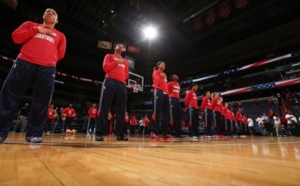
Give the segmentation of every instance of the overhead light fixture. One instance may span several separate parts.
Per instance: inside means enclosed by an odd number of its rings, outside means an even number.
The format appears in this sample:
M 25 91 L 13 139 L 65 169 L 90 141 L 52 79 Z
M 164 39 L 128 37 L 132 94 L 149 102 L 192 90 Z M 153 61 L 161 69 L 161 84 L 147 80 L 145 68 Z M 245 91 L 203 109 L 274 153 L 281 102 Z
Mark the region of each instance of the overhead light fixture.
M 114 13 L 114 10 L 111 10 L 111 13 Z
M 157 30 L 156 28 L 152 26 L 147 26 L 149 27 L 146 27 L 143 29 L 144 37 L 151 40 L 152 39 L 153 39 L 157 36 L 158 32 L 157 34 Z

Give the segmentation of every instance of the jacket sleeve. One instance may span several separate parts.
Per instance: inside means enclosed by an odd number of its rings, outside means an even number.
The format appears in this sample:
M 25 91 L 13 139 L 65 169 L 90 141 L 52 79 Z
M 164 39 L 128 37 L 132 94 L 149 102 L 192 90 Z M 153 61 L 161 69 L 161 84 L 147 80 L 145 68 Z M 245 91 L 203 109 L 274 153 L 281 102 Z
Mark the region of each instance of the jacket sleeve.
M 170 82 L 168 84 L 168 91 L 170 95 L 173 91 L 173 87 L 174 89 L 173 84 L 174 83 Z
M 160 77 L 158 71 L 159 70 L 154 70 L 152 76 L 153 80 L 153 84 L 155 88 L 158 87 L 160 79 Z
M 16 29 L 12 34 L 12 38 L 14 42 L 14 43 L 19 44 L 25 43 L 26 42 L 36 35 L 39 31 L 37 26 L 33 26 L 33 23 L 29 21 L 25 22 Z
M 211 104 L 211 109 L 214 110 L 217 102 L 217 99 L 215 98 L 213 98 Z
M 208 99 L 207 101 L 207 97 L 204 97 L 202 100 L 201 107 L 201 111 L 204 111 L 205 107 L 205 104 L 206 106 Z
M 125 76 L 127 80 L 129 77 L 129 64 L 127 60 L 126 61 L 125 72 Z
M 108 54 L 107 54 L 104 59 L 103 64 L 103 68 L 104 72 L 108 72 L 115 68 L 118 64 L 117 62 L 112 59 L 112 55 Z
M 62 38 L 59 43 L 58 48 L 58 61 L 64 58 L 66 50 L 66 39 L 64 34 L 61 34 Z
M 189 104 L 191 99 L 191 95 L 192 91 L 188 91 L 185 97 L 184 101 L 184 105 L 187 106 L 189 105 L 187 104 Z

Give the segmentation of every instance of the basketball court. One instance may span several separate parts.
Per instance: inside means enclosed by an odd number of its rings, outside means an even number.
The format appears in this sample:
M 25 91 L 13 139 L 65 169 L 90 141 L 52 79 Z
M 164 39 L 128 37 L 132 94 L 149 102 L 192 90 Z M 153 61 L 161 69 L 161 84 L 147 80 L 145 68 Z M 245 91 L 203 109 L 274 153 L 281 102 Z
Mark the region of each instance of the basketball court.
M 0 145 L 0 162 L 1 170 L 0 179 L 1 185 L 281 185 L 299 185 L 300 179 L 299 175 L 300 161 L 300 138 L 294 137 L 281 138 L 273 137 L 254 137 L 233 139 L 233 138 L 218 140 L 217 139 L 192 141 L 186 138 L 179 141 L 165 142 L 151 142 L 147 136 L 131 136 L 128 142 L 116 141 L 114 136 L 107 136 L 103 142 L 95 142 L 94 137 L 80 134 L 66 138 L 57 134 L 45 136 L 43 144 L 32 144 L 26 143 L 22 134 L 10 134 L 4 144 Z

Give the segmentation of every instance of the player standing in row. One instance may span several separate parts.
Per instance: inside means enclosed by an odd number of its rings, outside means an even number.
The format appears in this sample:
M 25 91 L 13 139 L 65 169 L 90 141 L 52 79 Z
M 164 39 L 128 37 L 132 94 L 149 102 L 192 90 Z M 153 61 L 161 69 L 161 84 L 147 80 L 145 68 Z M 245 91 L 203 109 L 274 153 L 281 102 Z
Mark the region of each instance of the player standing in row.
M 91 134 L 95 132 L 96 122 L 96 117 L 98 110 L 96 107 L 96 104 L 94 103 L 93 102 L 92 107 L 90 107 L 88 111 L 89 119 L 88 123 L 87 132 L 89 134 Z
M 215 93 L 213 98 L 212 99 L 211 106 L 213 114 L 212 117 L 213 115 L 213 125 L 216 130 L 216 137 L 220 137 L 221 133 L 221 114 L 220 110 L 221 112 L 220 104 L 223 104 L 221 103 L 220 102 L 219 97 L 219 93 Z
M 107 131 L 105 131 L 108 121 L 108 113 L 110 109 L 112 104 L 113 98 L 115 98 L 116 108 L 116 125 L 115 130 L 117 138 L 115 139 L 123 141 L 128 141 L 128 138 L 124 136 L 125 134 L 125 116 L 127 95 L 126 82 L 129 74 L 129 70 L 128 61 L 124 58 L 121 55 L 123 51 L 124 46 L 121 44 L 117 44 L 114 48 L 115 54 L 107 54 L 104 59 L 103 64 L 103 69 L 106 73 L 105 78 L 102 85 L 99 108 L 99 113 L 100 125 L 97 125 L 96 132 L 96 141 L 103 141 L 103 135 L 107 134 Z
M 180 95 L 180 84 L 178 83 L 179 77 L 175 74 L 174 74 L 170 76 L 170 81 L 168 84 L 168 88 L 170 103 L 170 124 L 174 126 L 174 130 L 175 132 L 174 136 L 177 138 L 183 138 L 181 135 L 181 114 Z
M 163 61 L 159 61 L 154 69 L 152 76 L 153 80 L 153 84 L 154 88 L 153 93 L 154 102 L 153 103 L 154 107 L 152 116 L 151 131 L 151 138 L 152 140 L 156 140 L 158 139 L 157 135 L 159 132 L 159 124 L 161 121 L 161 129 L 162 139 L 164 140 L 168 140 L 169 136 L 167 136 L 169 120 L 170 120 L 170 106 L 169 102 L 167 78 L 165 73 L 164 72 L 165 68 L 165 64 Z
M 237 126 L 239 127 L 239 135 L 243 135 L 244 134 L 243 130 L 244 132 L 243 128 L 242 119 L 243 115 L 242 117 L 242 110 L 239 106 L 237 113 L 236 111 L 236 125 L 234 126 L 236 130 Z
M 58 17 L 57 13 L 54 9 L 48 8 L 43 15 L 44 24 L 40 24 L 28 21 L 19 26 L 12 34 L 13 41 L 17 44 L 24 44 L 3 85 L 0 95 L 0 142 L 3 142 L 6 138 L 11 128 L 12 122 L 20 100 L 27 88 L 32 84 L 33 90 L 32 104 L 26 128 L 26 141 L 34 143 L 38 143 L 42 142 L 42 135 L 47 119 L 47 110 L 51 100 L 51 96 L 53 91 L 57 62 L 64 57 L 66 49 L 66 40 L 64 34 L 54 28 L 55 24 L 58 23 Z
M 192 139 L 198 139 L 199 135 L 198 127 L 199 125 L 199 114 L 197 98 L 196 93 L 198 86 L 196 83 L 194 83 L 190 86 L 190 90 L 187 93 L 184 100 L 185 108 L 186 111 L 187 109 L 188 115 L 189 134 Z
M 202 110 L 205 126 L 205 137 L 212 137 L 212 113 L 210 97 L 210 92 L 208 91 L 206 91 L 204 95 L 204 97 L 201 104 L 201 112 Z

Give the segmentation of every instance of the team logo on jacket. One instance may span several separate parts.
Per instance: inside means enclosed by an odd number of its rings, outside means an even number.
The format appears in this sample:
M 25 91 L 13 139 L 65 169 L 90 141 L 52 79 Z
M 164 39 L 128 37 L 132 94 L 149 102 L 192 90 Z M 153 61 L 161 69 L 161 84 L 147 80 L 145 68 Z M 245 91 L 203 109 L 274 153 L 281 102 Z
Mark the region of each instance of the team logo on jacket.
M 53 43 L 55 42 L 55 39 L 47 34 L 43 34 L 39 33 L 37 34 L 33 37 L 45 40 L 50 42 Z
M 52 33 L 48 33 L 51 35 L 55 37 L 57 36 L 57 33 L 53 32 Z

